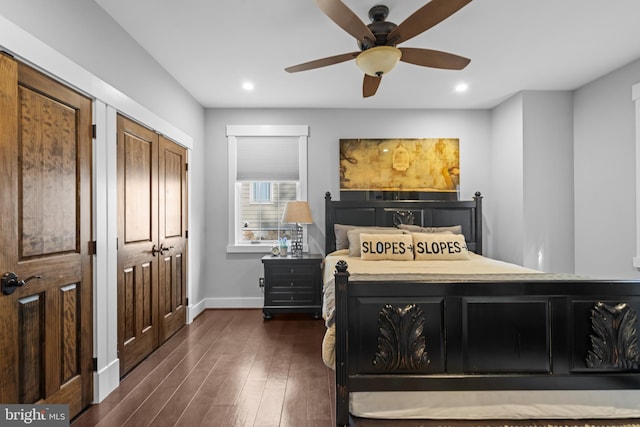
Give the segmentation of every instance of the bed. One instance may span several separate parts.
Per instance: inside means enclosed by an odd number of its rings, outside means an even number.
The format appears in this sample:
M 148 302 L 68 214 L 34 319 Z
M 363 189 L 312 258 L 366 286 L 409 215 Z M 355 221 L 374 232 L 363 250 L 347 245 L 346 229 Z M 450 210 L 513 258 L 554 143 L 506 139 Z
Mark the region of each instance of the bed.
M 640 282 L 595 280 L 566 274 L 549 274 L 482 257 L 482 195 L 477 192 L 473 200 L 393 200 L 335 201 L 328 192 L 325 196 L 326 252 L 323 315 L 328 328 L 323 345 L 323 360 L 336 371 L 336 425 L 349 425 L 349 415 L 377 418 L 493 419 L 552 418 L 640 418 L 640 354 L 638 350 L 637 313 L 640 308 Z M 417 259 L 420 239 L 426 239 L 422 248 L 455 252 L 460 238 L 467 249 L 466 259 L 432 258 L 433 253 L 419 260 L 405 258 L 410 244 Z M 345 248 L 345 232 L 359 244 Z M 429 265 L 426 276 L 420 264 Z

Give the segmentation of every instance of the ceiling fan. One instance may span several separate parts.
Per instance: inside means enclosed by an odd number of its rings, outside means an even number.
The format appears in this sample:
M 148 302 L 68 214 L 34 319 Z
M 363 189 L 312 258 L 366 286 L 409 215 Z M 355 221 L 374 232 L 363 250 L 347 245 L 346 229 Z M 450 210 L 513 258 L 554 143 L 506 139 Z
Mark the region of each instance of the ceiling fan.
M 386 20 L 389 10 L 385 5 L 378 5 L 371 8 L 368 14 L 372 24 L 365 25 L 360 18 L 340 0 L 315 0 L 318 7 L 332 20 L 344 30 L 356 39 L 361 50 L 315 60 L 286 68 L 284 69 L 290 73 L 314 69 L 355 59 L 358 66 L 365 73 L 363 84 L 363 97 L 369 97 L 375 94 L 383 77 L 400 61 L 427 67 L 456 70 L 461 70 L 469 64 L 470 59 L 449 53 L 430 49 L 395 47 L 397 45 L 418 35 L 444 20 L 473 0 L 432 0 L 423 6 L 398 25 Z

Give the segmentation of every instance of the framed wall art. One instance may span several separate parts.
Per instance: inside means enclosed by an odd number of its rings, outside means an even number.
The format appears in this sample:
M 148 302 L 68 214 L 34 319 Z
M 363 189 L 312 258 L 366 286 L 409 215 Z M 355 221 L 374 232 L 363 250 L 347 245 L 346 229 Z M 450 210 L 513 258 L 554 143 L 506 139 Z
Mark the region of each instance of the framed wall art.
M 371 192 L 450 193 L 455 198 L 460 182 L 460 157 L 459 138 L 424 138 L 422 139 L 340 139 L 340 192 Z

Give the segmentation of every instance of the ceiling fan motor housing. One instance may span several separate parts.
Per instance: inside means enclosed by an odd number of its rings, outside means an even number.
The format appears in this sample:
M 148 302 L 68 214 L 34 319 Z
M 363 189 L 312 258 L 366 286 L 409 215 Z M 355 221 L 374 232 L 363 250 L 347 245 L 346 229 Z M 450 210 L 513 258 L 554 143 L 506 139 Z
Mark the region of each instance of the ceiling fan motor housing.
M 367 26 L 374 35 L 376 39 L 371 41 L 367 39 L 358 42 L 358 46 L 362 51 L 377 46 L 384 46 L 389 45 L 393 46 L 396 44 L 389 44 L 388 36 L 390 32 L 394 30 L 397 26 L 396 24 L 388 21 L 386 21 L 389 11 L 388 7 L 383 5 L 379 5 L 372 7 L 369 11 L 369 17 L 372 22 Z

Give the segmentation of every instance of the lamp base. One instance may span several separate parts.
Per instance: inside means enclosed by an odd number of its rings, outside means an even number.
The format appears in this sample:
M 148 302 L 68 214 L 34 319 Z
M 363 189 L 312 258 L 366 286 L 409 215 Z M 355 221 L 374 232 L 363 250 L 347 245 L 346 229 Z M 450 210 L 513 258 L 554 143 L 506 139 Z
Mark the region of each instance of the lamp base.
M 297 258 L 301 258 L 303 254 L 303 232 L 301 224 L 296 224 L 295 230 L 290 246 L 291 256 Z

